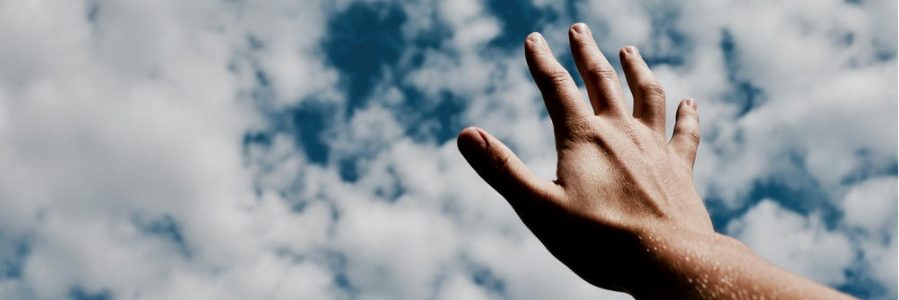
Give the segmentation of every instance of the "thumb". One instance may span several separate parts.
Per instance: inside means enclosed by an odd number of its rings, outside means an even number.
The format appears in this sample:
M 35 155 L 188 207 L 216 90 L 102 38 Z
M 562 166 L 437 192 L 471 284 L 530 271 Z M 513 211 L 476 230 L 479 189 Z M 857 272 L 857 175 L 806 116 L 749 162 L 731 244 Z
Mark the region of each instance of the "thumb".
M 527 167 L 512 151 L 496 138 L 479 128 L 469 127 L 461 131 L 458 137 L 458 147 L 465 158 L 475 171 L 498 192 L 507 199 L 514 208 L 519 209 L 522 201 L 528 201 L 535 198 L 547 198 L 554 194 L 557 187 L 551 182 L 536 177 Z

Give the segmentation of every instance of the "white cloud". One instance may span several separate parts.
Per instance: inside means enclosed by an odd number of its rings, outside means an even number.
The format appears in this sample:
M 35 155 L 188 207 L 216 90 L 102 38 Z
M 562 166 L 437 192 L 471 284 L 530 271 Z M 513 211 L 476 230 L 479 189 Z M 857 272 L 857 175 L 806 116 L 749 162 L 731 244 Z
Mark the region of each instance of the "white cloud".
M 492 297 L 485 291 L 476 286 L 470 279 L 457 273 L 450 277 L 441 289 L 441 293 L 437 299 L 442 300 L 462 299 L 481 300 L 494 299 L 497 297 Z
M 804 216 L 780 207 L 776 203 L 766 199 L 761 201 L 740 218 L 729 223 L 727 232 L 744 242 L 757 253 L 774 263 L 787 269 L 820 282 L 833 285 L 839 285 L 846 281 L 843 271 L 852 261 L 854 255 L 849 240 L 845 235 L 827 230 L 819 216 Z
M 258 118 L 249 106 L 235 98 L 243 80 L 226 69 L 248 31 L 218 2 L 117 4 L 101 2 L 96 23 L 87 21 L 85 2 L 52 3 L 18 2 L 2 4 L 3 40 L 13 43 L 0 56 L 3 62 L 0 138 L 5 145 L 0 152 L 0 196 L 0 226 L 4 235 L 25 237 L 28 244 L 20 277 L 2 279 L 2 294 L 41 298 L 64 298 L 75 288 L 91 293 L 107 292 L 115 296 L 142 295 L 151 298 L 273 298 L 283 291 L 291 298 L 303 293 L 326 296 L 331 284 L 328 267 L 311 263 L 279 263 L 271 238 L 295 247 L 302 238 L 278 236 L 285 226 L 317 226 L 316 216 L 293 216 L 284 208 L 265 208 L 283 201 L 275 197 L 256 199 L 252 189 L 252 176 L 244 166 L 240 144 L 243 134 Z M 184 258 L 174 241 L 142 232 L 134 223 L 136 218 L 158 218 L 171 215 L 190 255 Z M 278 289 L 276 280 L 258 273 L 294 280 L 305 277 L 304 282 L 286 286 L 297 290 Z M 246 274 L 260 274 L 256 282 L 240 278 Z M 267 225 L 263 217 L 278 217 Z
M 870 232 L 887 231 L 891 231 L 895 232 L 897 217 L 894 213 L 897 209 L 897 181 L 896 177 L 882 177 L 868 180 L 851 187 L 849 191 L 843 199 L 841 205 L 844 216 L 845 223 L 850 226 L 858 227 Z
M 870 268 L 870 276 L 886 288 L 886 293 L 882 298 L 891 298 L 896 295 L 897 267 L 897 178 L 890 176 L 870 179 L 852 186 L 840 203 L 844 215 L 843 217 L 848 230 L 857 233 L 852 236 L 856 242 L 855 245 L 861 250 L 863 261 L 863 268 Z
M 607 55 L 616 56 L 619 48 L 628 45 L 645 45 L 651 42 L 653 37 L 650 13 L 645 6 L 638 2 L 628 1 L 586 1 L 580 3 L 579 14 L 585 17 L 597 39 L 597 43 Z
M 532 20 L 501 20 L 481 1 L 396 3 L 408 14 L 401 35 L 409 41 L 431 34 L 438 24 L 451 33 L 435 47 L 405 46 L 398 65 L 386 67 L 367 104 L 346 119 L 339 116 L 324 130 L 330 159 L 323 165 L 308 162 L 293 132 L 272 130 L 268 113 L 281 114 L 310 97 L 342 108 L 347 100 L 337 81 L 347 75 L 328 65 L 321 44 L 330 18 L 354 2 L 186 2 L 118 3 L 99 1 L 95 22 L 87 21 L 88 3 L 12 1 L 0 4 L 0 126 L 0 259 L 14 259 L 20 241 L 28 241 L 20 278 L 0 278 L 0 298 L 63 298 L 74 288 L 126 297 L 212 299 L 349 298 L 381 299 L 462 298 L 480 299 L 509 298 L 546 299 L 629 298 L 589 286 L 554 259 L 522 225 L 503 199 L 480 180 L 459 155 L 452 140 L 440 144 L 406 137 L 410 118 L 394 108 L 420 100 L 427 109 L 446 91 L 465 101 L 460 123 L 481 125 L 508 143 L 539 175 L 552 179 L 555 167 L 550 126 L 520 50 L 494 51 L 488 44 L 501 35 L 502 23 Z M 845 187 L 847 176 L 874 176 L 886 171 L 872 168 L 896 163 L 895 2 L 753 2 L 731 7 L 714 1 L 691 1 L 669 6 L 590 1 L 578 6 L 610 57 L 624 44 L 637 44 L 650 56 L 680 55 L 684 63 L 657 66 L 657 73 L 673 99 L 690 96 L 700 100 L 705 134 L 697 169 L 698 186 L 731 207 L 747 205 L 746 195 L 756 180 L 777 180 L 789 186 L 782 175 L 809 174 L 830 199 L 818 200 L 845 212 L 837 225 L 825 226 L 818 213 L 802 215 L 765 200 L 731 223 L 728 229 L 774 262 L 832 285 L 847 282 L 843 270 L 857 265 L 895 296 L 895 177 L 872 179 Z M 747 115 L 739 116 L 740 104 L 728 99 L 734 90 L 720 45 L 723 29 L 733 35 L 736 77 L 765 90 L 765 97 Z M 563 41 L 569 20 L 561 7 L 540 2 L 539 7 L 563 16 L 544 26 L 558 56 L 567 55 Z M 174 222 L 185 244 L 145 232 L 135 220 L 151 221 L 168 216 Z M 256 70 L 265 73 L 271 94 L 255 100 L 247 94 L 257 86 Z M 360 168 L 356 180 L 343 180 L 337 162 L 351 158 Z M 686 48 L 659 28 L 660 12 L 673 12 L 665 27 L 684 35 Z M 241 145 L 245 132 L 273 131 L 267 143 Z M 420 90 L 426 99 L 407 99 L 403 88 Z M 492 277 L 497 286 L 477 282 L 475 275 Z M 802 166 L 787 158 L 798 153 Z M 442 126 L 436 120 L 420 126 Z M 420 53 L 422 65 L 411 63 Z
M 768 199 L 759 202 L 742 216 L 728 223 L 727 232 L 743 241 L 762 256 L 783 267 L 818 281 L 833 285 L 846 283 L 844 269 L 864 270 L 864 275 L 883 287 L 883 291 L 870 287 L 869 298 L 886 299 L 894 298 L 896 291 L 896 265 L 897 187 L 896 177 L 890 176 L 869 179 L 850 186 L 844 198 L 840 199 L 837 204 L 842 214 L 840 226 L 833 228 L 827 228 L 821 216 L 816 214 L 804 216 L 784 208 Z

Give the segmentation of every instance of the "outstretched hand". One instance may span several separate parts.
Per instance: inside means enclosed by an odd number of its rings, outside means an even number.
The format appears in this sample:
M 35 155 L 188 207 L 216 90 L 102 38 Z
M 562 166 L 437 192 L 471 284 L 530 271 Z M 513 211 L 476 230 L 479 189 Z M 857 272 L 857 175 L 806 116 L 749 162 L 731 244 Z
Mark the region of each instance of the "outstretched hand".
M 662 227 L 680 227 L 686 230 L 710 233 L 713 229 L 703 203 L 693 187 L 692 168 L 700 135 L 696 102 L 689 99 L 680 102 L 674 134 L 669 143 L 665 136 L 665 92 L 634 46 L 623 47 L 619 53 L 628 84 L 634 97 L 633 114 L 628 113 L 621 84 L 614 69 L 599 50 L 587 26 L 576 23 L 569 32 L 572 53 L 589 95 L 592 111 L 588 108 L 571 76 L 555 58 L 548 45 L 539 33 L 530 34 L 525 41 L 525 52 L 530 71 L 542 94 L 554 128 L 558 158 L 557 178 L 554 182 L 538 178 L 501 142 L 481 129 L 469 128 L 460 133 L 459 144 L 462 152 L 475 170 L 495 189 L 507 199 L 525 223 L 556 257 L 585 279 L 598 286 L 623 291 L 631 277 L 639 276 L 633 266 L 647 252 L 638 250 L 641 237 L 647 237 Z
M 814 284 L 767 264 L 738 242 L 715 233 L 707 211 L 693 185 L 692 170 L 700 138 L 697 102 L 691 99 L 680 100 L 677 110 L 673 136 L 668 140 L 665 133 L 666 93 L 634 46 L 621 48 L 619 56 L 633 99 L 633 113 L 628 113 L 622 86 L 615 71 L 601 52 L 585 24 L 574 24 L 569 31 L 570 47 L 579 73 L 586 87 L 592 109 L 588 108 L 571 76 L 555 58 L 547 43 L 539 33 L 530 34 L 525 41 L 525 54 L 530 71 L 542 95 L 553 124 L 558 160 L 556 180 L 551 181 L 536 177 L 513 152 L 496 138 L 481 129 L 468 127 L 460 133 L 458 141 L 461 152 L 477 173 L 507 200 L 522 220 L 552 254 L 581 277 L 596 286 L 630 293 L 636 296 L 703 297 L 754 295 L 808 296 L 808 288 L 783 288 L 783 282 L 773 282 L 774 287 L 758 283 L 759 278 L 774 274 L 796 284 Z M 760 265 L 758 272 L 743 274 L 743 263 Z M 755 285 L 754 290 L 748 289 L 735 289 L 742 284 Z M 820 286 L 832 295 L 842 296 Z

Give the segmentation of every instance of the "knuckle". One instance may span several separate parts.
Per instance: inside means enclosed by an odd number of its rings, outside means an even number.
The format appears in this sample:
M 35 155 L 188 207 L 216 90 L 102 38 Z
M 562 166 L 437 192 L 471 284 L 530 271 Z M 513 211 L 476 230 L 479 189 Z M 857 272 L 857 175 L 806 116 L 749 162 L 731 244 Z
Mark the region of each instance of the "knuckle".
M 591 141 L 595 139 L 595 131 L 589 120 L 587 116 L 578 116 L 569 118 L 566 123 L 567 134 L 569 138 L 573 141 L 582 142 L 587 141 Z
M 666 96 L 664 88 L 659 84 L 655 82 L 649 82 L 651 83 L 646 83 L 641 86 L 641 90 L 643 91 L 643 95 L 648 99 L 658 99 L 665 100 Z
M 495 156 L 494 157 L 493 163 L 496 170 L 500 170 L 503 172 L 508 172 L 510 167 L 510 161 L 512 157 L 512 155 L 507 153 Z
M 688 141 L 693 144 L 699 144 L 701 140 L 701 136 L 698 131 L 699 130 L 686 130 L 680 133 L 680 135 Z
M 689 139 L 696 144 L 699 144 L 701 140 L 701 136 L 698 131 L 692 131 L 688 136 Z
M 676 125 L 674 131 L 674 135 L 691 143 L 696 144 L 700 142 L 701 138 L 701 134 L 699 128 L 698 123 L 692 122 L 686 122 L 683 120 L 679 120 Z M 694 116 L 690 118 L 696 118 Z
M 545 77 L 547 82 L 556 85 L 560 85 L 566 83 L 569 79 L 569 74 L 563 69 L 554 68 L 545 72 Z
M 606 64 L 597 62 L 592 64 L 588 66 L 586 70 L 588 74 L 596 79 L 601 80 L 608 80 L 613 79 L 617 77 L 615 70 L 610 66 Z

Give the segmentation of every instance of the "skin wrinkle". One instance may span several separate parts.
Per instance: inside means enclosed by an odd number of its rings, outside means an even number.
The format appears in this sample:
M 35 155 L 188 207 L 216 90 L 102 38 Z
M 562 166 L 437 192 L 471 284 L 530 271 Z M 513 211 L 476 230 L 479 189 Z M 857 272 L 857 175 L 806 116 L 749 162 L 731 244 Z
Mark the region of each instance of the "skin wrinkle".
M 603 55 L 579 55 L 579 53 L 601 53 L 596 43 L 589 37 L 591 34 L 589 28 L 584 24 L 580 23 L 574 25 L 569 32 L 569 37 L 571 40 L 571 52 L 577 63 L 578 70 L 583 78 L 588 92 L 590 102 L 593 106 L 595 115 L 610 114 L 622 114 L 623 109 L 618 101 L 610 101 L 610 99 L 616 99 L 621 97 L 620 84 L 614 69 Z M 588 61 L 582 61 L 586 58 L 593 58 Z
M 635 107 L 645 113 L 592 115 L 583 104 L 573 80 L 555 59 L 538 33 L 528 36 L 525 52 L 530 71 L 542 94 L 553 125 L 557 152 L 557 179 L 553 182 L 535 177 L 509 149 L 480 129 L 468 128 L 459 133 L 459 147 L 466 159 L 482 178 L 505 197 L 525 224 L 552 254 L 581 278 L 598 287 L 627 292 L 640 299 L 686 299 L 815 298 L 839 299 L 847 296 L 771 265 L 734 239 L 715 233 L 709 216 L 691 178 L 699 132 L 696 102 L 687 98 L 679 104 L 674 134 L 670 141 L 665 140 L 664 93 L 635 49 L 626 48 L 621 51 L 623 64 L 634 99 Z M 603 60 L 599 51 L 579 51 L 595 45 L 586 41 L 588 30 L 569 30 L 576 63 L 582 70 L 585 63 Z M 598 92 L 609 88 L 606 80 L 585 80 L 590 96 L 599 99 Z M 615 107 L 623 107 L 622 96 L 602 100 Z M 489 141 L 489 146 L 470 147 L 474 139 Z M 483 157 L 492 157 L 493 163 L 483 161 Z M 583 71 L 586 78 L 596 74 Z M 590 101 L 595 105 L 602 105 L 601 101 Z

